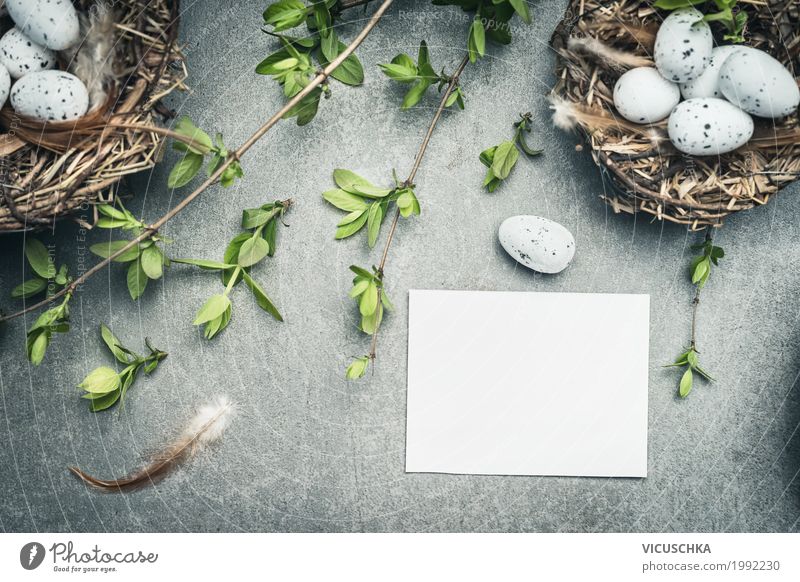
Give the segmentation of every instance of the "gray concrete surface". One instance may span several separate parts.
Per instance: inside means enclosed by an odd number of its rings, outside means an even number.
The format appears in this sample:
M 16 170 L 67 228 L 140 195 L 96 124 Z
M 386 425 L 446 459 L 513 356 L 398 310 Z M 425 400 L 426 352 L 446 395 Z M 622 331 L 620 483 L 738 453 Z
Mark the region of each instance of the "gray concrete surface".
M 368 340 L 357 331 L 354 305 L 347 298 L 350 264 L 377 262 L 362 238 L 336 243 L 332 235 L 339 213 L 321 200 L 334 167 L 348 167 L 383 182 L 394 168 L 406 173 L 435 104 L 432 95 L 415 111 L 399 112 L 400 91 L 375 68 L 400 50 L 413 51 L 421 38 L 429 39 L 434 64 L 452 68 L 462 53 L 465 24 L 455 9 L 419 1 L 399 2 L 359 52 L 369 74 L 364 88 L 337 87 L 310 127 L 281 123 L 244 161 L 247 178 L 230 190 L 212 189 L 168 226 L 172 255 L 217 258 L 238 227 L 241 209 L 280 197 L 296 198 L 276 258 L 256 271 L 287 319 L 280 325 L 259 311 L 243 289 L 236 291 L 234 319 L 225 333 L 208 343 L 190 323 L 203 299 L 220 289 L 216 277 L 176 266 L 136 304 L 126 294 L 123 271 L 117 266 L 93 278 L 73 301 L 73 331 L 55 340 L 42 367 L 30 367 L 24 359 L 25 329 L 33 319 L 15 321 L 0 334 L 0 530 L 14 531 L 797 531 L 800 527 L 800 404 L 796 382 L 800 361 L 797 291 L 800 286 L 800 187 L 789 188 L 767 206 L 733 218 L 717 236 L 728 255 L 707 286 L 699 322 L 702 356 L 718 382 L 700 386 L 686 402 L 675 399 L 677 373 L 661 367 L 678 353 L 688 337 L 692 288 L 685 277 L 690 245 L 699 238 L 680 228 L 612 214 L 598 199 L 603 186 L 587 154 L 574 152 L 575 139 L 551 127 L 544 96 L 552 79 L 547 41 L 565 2 L 534 2 L 535 24 L 520 31 L 512 47 L 497 49 L 463 76 L 467 111 L 446 113 L 417 179 L 423 216 L 402 223 L 389 257 L 388 281 L 399 310 L 385 321 L 375 376 L 356 384 L 344 382 L 342 370 L 348 357 L 365 352 Z M 649 476 L 645 479 L 545 478 L 404 474 L 406 301 L 409 288 L 648 293 L 652 296 L 649 403 Z M 229 144 L 241 143 L 282 101 L 275 85 L 252 70 L 274 44 L 258 30 L 264 0 L 229 3 L 186 1 L 182 37 L 187 44 L 193 92 L 172 102 L 205 128 L 223 131 Z M 222 392 L 239 402 L 240 412 L 220 446 L 154 488 L 126 495 L 101 495 L 83 488 L 64 468 L 74 463 L 105 477 L 125 471 L 190 415 L 194 406 Z M 135 384 L 124 410 L 92 415 L 74 387 L 91 368 L 111 362 L 96 331 L 102 321 L 137 348 L 146 335 L 171 354 L 156 374 Z M 578 250 L 574 264 L 560 276 L 544 277 L 516 267 L 495 241 L 495 231 L 505 216 L 528 212 L 557 220 L 575 232 Z M 517 113 L 529 110 L 536 116 L 535 144 L 546 147 L 543 158 L 521 161 L 510 182 L 491 196 L 482 190 L 478 151 L 505 138 Z M 130 208 L 151 220 L 176 202 L 165 187 L 167 167 L 129 182 Z M 7 296 L 22 274 L 21 236 L 0 238 L 0 295 L 4 310 L 16 306 Z M 86 263 L 85 246 L 108 235 L 98 232 L 82 243 L 75 227 L 64 223 L 51 238 L 70 264 Z M 356 33 L 356 23 L 341 28 L 345 39 Z

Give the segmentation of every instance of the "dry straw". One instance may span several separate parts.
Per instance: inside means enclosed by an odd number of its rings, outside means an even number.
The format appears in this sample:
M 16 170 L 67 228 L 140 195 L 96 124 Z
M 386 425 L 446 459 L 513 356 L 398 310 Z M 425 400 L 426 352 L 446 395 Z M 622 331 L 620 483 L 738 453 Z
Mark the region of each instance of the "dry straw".
M 798 113 L 779 121 L 756 119 L 755 137 L 745 146 L 729 154 L 716 157 L 693 157 L 682 154 L 673 148 L 667 136 L 666 121 L 647 126 L 632 124 L 619 116 L 613 106 L 613 87 L 621 72 L 632 66 L 653 66 L 652 55 L 656 32 L 666 14 L 651 7 L 651 2 L 620 0 L 611 2 L 596 0 L 571 0 L 566 16 L 553 33 L 551 44 L 557 55 L 557 81 L 551 96 L 555 124 L 565 129 L 575 128 L 585 137 L 595 162 L 609 182 L 601 196 L 618 213 L 646 213 L 662 220 L 688 225 L 694 230 L 721 225 L 726 215 L 765 204 L 782 188 L 800 177 L 800 117 Z M 796 0 L 740 0 L 738 6 L 747 12 L 749 19 L 746 35 L 749 45 L 766 51 L 782 62 L 796 77 L 800 71 L 800 3 Z
M 112 30 L 115 37 L 111 53 L 113 74 L 104 91 L 93 90 L 93 94 L 105 95 L 105 100 L 75 122 L 45 123 L 19 116 L 7 105 L 0 113 L 0 233 L 48 227 L 85 204 L 106 201 L 113 197 L 116 185 L 124 176 L 152 168 L 157 161 L 165 131 L 158 128 L 157 118 L 169 115 L 169 111 L 159 102 L 176 89 L 183 89 L 187 74 L 177 42 L 179 0 L 115 0 L 107 5 L 113 7 L 113 23 L 102 23 Z M 77 66 L 83 66 L 79 46 L 77 56 L 61 54 L 63 67 L 72 70 Z M 75 4 L 87 16 L 101 5 L 91 0 L 81 0 Z M 106 50 L 93 46 L 87 50 Z M 84 43 L 93 35 L 85 34 Z

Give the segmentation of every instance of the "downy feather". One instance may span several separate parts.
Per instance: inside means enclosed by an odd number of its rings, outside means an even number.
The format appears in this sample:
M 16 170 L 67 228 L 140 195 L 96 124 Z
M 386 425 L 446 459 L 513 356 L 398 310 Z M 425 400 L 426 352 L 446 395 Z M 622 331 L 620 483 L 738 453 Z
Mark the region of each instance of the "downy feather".
M 206 447 L 221 438 L 229 424 L 235 408 L 226 396 L 218 398 L 215 402 L 203 406 L 187 424 L 177 439 L 165 445 L 151 457 L 150 461 L 144 466 L 122 478 L 106 480 L 94 477 L 75 467 L 69 467 L 70 471 L 87 484 L 106 492 L 121 492 L 150 485 L 163 478 L 173 469 L 191 458 Z
M 91 110 L 104 104 L 108 96 L 108 90 L 112 86 L 115 76 L 115 52 L 117 37 L 115 30 L 116 20 L 116 14 L 110 5 L 104 0 L 98 0 L 85 14 L 81 12 L 81 35 L 83 40 L 71 57 L 70 71 L 86 85 L 89 93 Z
M 653 62 L 650 58 L 622 51 L 605 44 L 597 39 L 592 37 L 570 37 L 567 42 L 569 50 L 586 54 L 605 64 L 607 68 L 616 69 L 634 68 L 644 66 L 653 66 Z

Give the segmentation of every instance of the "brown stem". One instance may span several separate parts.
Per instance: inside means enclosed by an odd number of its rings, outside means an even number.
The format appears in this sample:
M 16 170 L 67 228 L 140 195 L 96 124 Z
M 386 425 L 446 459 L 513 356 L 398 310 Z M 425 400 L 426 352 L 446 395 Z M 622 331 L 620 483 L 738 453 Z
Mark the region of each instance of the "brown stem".
M 435 129 L 442 115 L 449 97 L 458 85 L 460 77 L 469 61 L 468 55 L 462 59 L 451 78 L 441 98 L 436 111 L 421 144 L 408 177 L 403 184 L 411 186 L 420 167 Z M 389 250 L 395 235 L 400 216 L 400 209 L 396 208 L 378 268 L 382 281 Z M 368 358 L 373 361 L 376 357 L 377 339 L 381 324 L 378 324 L 373 334 Z M 381 286 L 378 297 L 378 302 L 380 305 L 383 291 Z
M 696 351 L 696 327 L 698 308 L 700 301 L 700 294 L 701 290 L 698 286 L 695 291 L 693 302 L 692 316 L 691 329 L 691 337 L 690 348 Z
M 281 120 L 284 115 L 317 87 L 327 80 L 331 73 L 343 63 L 368 36 L 395 0 L 384 0 L 369 21 L 351 43 L 301 91 L 291 99 L 235 151 L 229 156 L 223 164 L 199 186 L 178 204 L 154 223 L 144 229 L 142 233 L 116 252 L 95 265 L 58 292 L 15 313 L 0 317 L 0 323 L 8 321 L 45 306 L 64 295 L 73 292 L 89 278 L 110 264 L 114 259 L 156 233 L 160 228 L 184 209 L 196 198 L 217 181 L 231 164 L 237 161 L 276 124 Z

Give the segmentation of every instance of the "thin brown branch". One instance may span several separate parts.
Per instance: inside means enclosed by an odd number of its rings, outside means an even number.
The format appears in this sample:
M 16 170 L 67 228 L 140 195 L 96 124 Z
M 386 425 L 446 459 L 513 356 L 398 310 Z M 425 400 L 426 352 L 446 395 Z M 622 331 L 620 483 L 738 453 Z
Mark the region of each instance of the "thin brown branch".
M 0 317 L 0 323 L 8 321 L 45 306 L 66 294 L 74 291 L 93 275 L 108 266 L 114 259 L 153 235 L 165 224 L 177 215 L 206 190 L 217 182 L 228 167 L 237 161 L 274 126 L 282 119 L 284 115 L 315 89 L 326 81 L 333 71 L 337 69 L 362 43 L 379 22 L 394 0 L 383 0 L 369 21 L 350 44 L 301 91 L 290 100 L 235 151 L 227 159 L 222 165 L 199 186 L 178 204 L 151 225 L 145 228 L 142 233 L 116 252 L 95 265 L 78 277 L 70 284 L 47 298 L 14 313 Z
M 414 180 L 424 157 L 435 129 L 446 107 L 447 100 L 458 85 L 460 77 L 469 62 L 469 58 L 467 54 L 459 64 L 451 78 L 441 98 L 435 113 L 421 144 L 408 177 L 405 181 L 405 185 L 409 186 L 413 185 Z M 395 235 L 400 216 L 400 209 L 396 208 L 378 268 L 379 273 L 382 279 L 390 247 Z M 375 360 L 378 335 L 381 324 L 379 323 L 373 333 L 369 355 L 370 360 Z M 383 291 L 381 287 L 379 291 L 378 301 L 380 305 Z

